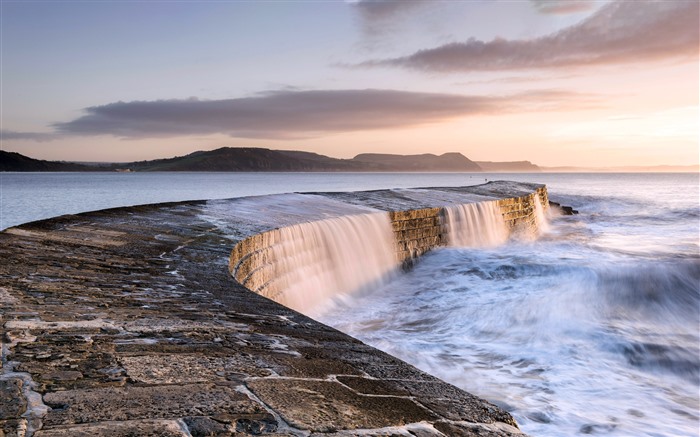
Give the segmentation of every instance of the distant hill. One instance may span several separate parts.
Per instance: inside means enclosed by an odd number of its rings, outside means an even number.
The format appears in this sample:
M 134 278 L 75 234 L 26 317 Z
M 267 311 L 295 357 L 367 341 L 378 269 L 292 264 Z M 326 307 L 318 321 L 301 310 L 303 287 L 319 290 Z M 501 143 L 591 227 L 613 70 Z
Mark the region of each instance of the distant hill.
M 184 156 L 157 160 L 121 164 L 135 171 L 214 171 L 225 172 L 229 171 L 246 172 L 277 172 L 302 171 L 306 172 L 321 171 L 356 171 L 361 170 L 361 166 L 348 160 L 341 160 L 307 152 L 292 152 L 272 150 L 263 148 L 222 148 L 210 151 L 199 151 Z
M 180 157 L 125 163 L 105 164 L 98 166 L 73 163 L 62 163 L 35 160 L 16 153 L 4 152 L 0 157 L 0 171 L 116 171 L 125 169 L 142 172 L 164 171 L 273 172 L 302 172 L 367 171 L 371 172 L 422 171 L 468 172 L 481 171 L 480 167 L 460 153 L 447 153 L 439 156 L 431 154 L 414 155 L 366 154 L 359 155 L 352 159 L 338 159 L 310 152 L 273 150 L 264 148 L 233 148 L 226 147 L 210 151 L 199 151 Z
M 529 161 L 494 162 L 488 161 L 475 161 L 483 171 L 488 172 L 541 172 L 542 169 Z
M 372 169 L 380 171 L 425 171 L 448 172 L 477 172 L 481 171 L 481 167 L 460 153 L 446 153 L 438 156 L 433 154 L 407 155 L 379 154 L 369 153 L 356 155 L 351 161 L 365 164 L 372 167 Z
M 414 155 L 362 154 L 350 159 L 338 159 L 310 152 L 274 150 L 262 148 L 230 148 L 226 147 L 214 150 L 195 152 L 185 156 L 159 160 L 122 164 L 136 171 L 303 171 L 307 172 L 322 171 L 480 171 L 479 167 L 470 160 L 459 153 L 449 153 L 438 156 L 432 154 Z
M 495 162 L 487 161 L 472 161 L 460 153 L 403 155 L 391 154 L 363 153 L 351 159 L 340 159 L 305 151 L 274 150 L 265 148 L 238 148 L 225 147 L 214 150 L 193 152 L 187 155 L 172 158 L 122 163 L 98 163 L 51 161 L 34 159 L 15 152 L 0 151 L 0 171 L 25 172 L 102 172 L 125 171 L 151 172 L 162 171 L 271 172 L 481 172 L 684 172 L 700 172 L 700 165 L 679 166 L 662 165 L 650 166 L 593 168 L 579 167 L 540 167 L 528 161 Z
M 81 164 L 66 162 L 49 161 L 33 159 L 15 152 L 0 151 L 0 171 L 33 172 L 64 172 L 87 171 L 94 171 L 95 167 Z

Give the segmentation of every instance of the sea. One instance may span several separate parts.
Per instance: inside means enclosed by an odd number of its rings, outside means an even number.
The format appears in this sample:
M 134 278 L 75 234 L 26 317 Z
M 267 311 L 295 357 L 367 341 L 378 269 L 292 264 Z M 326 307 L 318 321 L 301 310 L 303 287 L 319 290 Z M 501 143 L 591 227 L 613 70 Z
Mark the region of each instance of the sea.
M 373 173 L 0 173 L 0 229 L 48 217 L 111 207 L 182 200 L 225 198 L 291 192 L 348 191 L 375 189 L 474 185 L 498 179 L 547 184 L 550 199 L 580 211 L 572 217 L 550 213 L 537 240 L 513 238 L 499 246 L 486 248 L 446 247 L 429 252 L 411 269 L 361 294 L 337 297 L 313 317 L 404 360 L 429 373 L 503 407 L 513 415 L 523 431 L 532 436 L 604 435 L 609 436 L 700 436 L 700 186 L 698 173 L 595 174 Z

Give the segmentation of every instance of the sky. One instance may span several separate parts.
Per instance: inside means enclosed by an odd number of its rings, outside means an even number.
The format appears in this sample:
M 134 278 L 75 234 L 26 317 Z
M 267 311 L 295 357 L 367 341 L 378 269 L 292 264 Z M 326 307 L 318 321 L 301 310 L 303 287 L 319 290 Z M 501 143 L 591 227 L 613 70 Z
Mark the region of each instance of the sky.
M 121 162 L 177 156 L 227 146 L 303 150 L 346 159 L 365 152 L 406 154 L 459 152 L 476 161 L 530 161 L 543 166 L 698 165 L 699 159 L 699 52 L 700 2 L 696 0 L 635 1 L 601 0 L 502 0 L 116 1 L 0 1 L 1 148 L 40 159 Z

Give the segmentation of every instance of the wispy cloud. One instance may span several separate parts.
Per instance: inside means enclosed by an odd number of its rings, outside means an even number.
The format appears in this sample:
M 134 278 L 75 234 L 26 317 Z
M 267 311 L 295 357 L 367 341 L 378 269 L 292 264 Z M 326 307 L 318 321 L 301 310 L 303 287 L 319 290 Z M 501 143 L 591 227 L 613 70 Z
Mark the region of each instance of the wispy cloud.
M 398 20 L 406 16 L 411 12 L 423 6 L 430 5 L 431 0 L 356 0 L 347 2 L 357 13 L 361 21 L 363 30 L 366 36 L 370 38 L 385 34 L 392 29 Z
M 55 140 L 59 135 L 55 133 L 26 132 L 22 132 L 10 130 L 2 129 L 0 132 L 0 140 L 23 140 L 39 142 L 43 142 Z
M 380 66 L 397 67 L 434 72 L 496 71 L 542 69 L 653 61 L 672 58 L 696 59 L 698 55 L 700 2 L 695 0 L 659 1 L 622 1 L 606 5 L 582 22 L 541 38 L 518 40 L 496 39 L 488 42 L 472 39 L 419 51 L 404 57 L 367 61 L 358 65 L 366 67 Z
M 538 12 L 545 14 L 566 14 L 577 13 L 591 10 L 596 6 L 596 2 L 591 0 L 530 0 L 531 2 Z
M 74 120 L 53 125 L 58 133 L 65 135 L 110 135 L 123 138 L 145 138 L 221 134 L 244 138 L 286 139 L 316 137 L 332 133 L 406 127 L 451 119 L 456 117 L 538 110 L 578 109 L 590 107 L 595 101 L 595 97 L 557 90 L 541 90 L 505 96 L 472 96 L 387 90 L 354 90 L 276 91 L 243 98 L 220 100 L 199 100 L 195 99 L 119 102 L 87 108 L 84 115 Z
M 428 4 L 431 0 L 359 0 L 347 2 L 363 15 L 368 20 L 386 19 L 423 5 Z
M 580 77 L 581 75 L 569 74 L 571 75 L 547 76 L 517 76 L 499 77 L 491 79 L 485 79 L 456 82 L 453 84 L 460 86 L 464 85 L 485 84 L 511 84 L 524 83 L 545 82 L 549 82 L 559 80 L 563 80 Z

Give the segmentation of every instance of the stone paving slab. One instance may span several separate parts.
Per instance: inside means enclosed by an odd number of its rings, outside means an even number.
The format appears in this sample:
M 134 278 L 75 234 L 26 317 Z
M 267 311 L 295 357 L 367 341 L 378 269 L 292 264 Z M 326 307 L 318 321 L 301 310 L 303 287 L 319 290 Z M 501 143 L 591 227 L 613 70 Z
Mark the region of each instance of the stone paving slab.
M 157 418 L 174 418 L 192 416 L 211 416 L 219 414 L 243 415 L 258 414 L 266 411 L 244 394 L 231 387 L 215 384 L 191 384 L 189 385 L 168 385 L 144 387 L 133 386 L 79 390 L 56 391 L 44 395 L 44 403 L 51 408 L 44 420 L 46 426 L 107 421 L 118 421 Z
M 287 423 L 300 429 L 322 432 L 332 432 L 339 429 L 372 428 L 380 428 L 393 425 L 403 425 L 416 422 L 433 420 L 437 417 L 427 409 L 422 408 L 410 399 L 403 397 L 381 396 L 368 396 L 362 395 L 334 381 L 326 381 L 302 379 L 280 379 L 253 380 L 247 384 L 250 389 L 283 417 Z
M 143 436 L 158 437 L 189 437 L 190 433 L 185 430 L 181 422 L 173 420 L 130 420 L 132 421 L 102 422 L 84 425 L 57 427 L 45 430 L 40 430 L 33 435 L 36 437 L 92 437 L 96 436 L 113 437 L 123 437 L 128 436 L 139 437 Z

